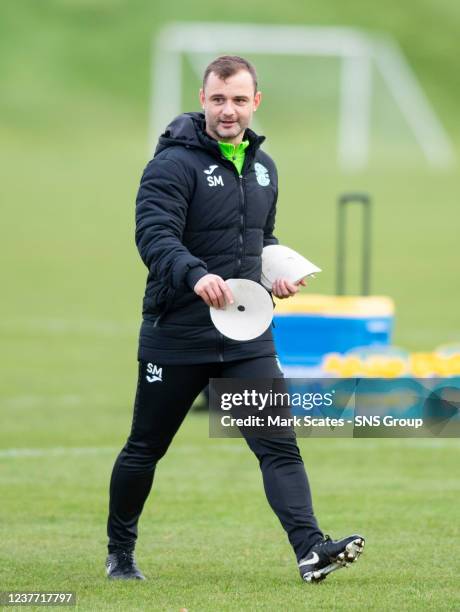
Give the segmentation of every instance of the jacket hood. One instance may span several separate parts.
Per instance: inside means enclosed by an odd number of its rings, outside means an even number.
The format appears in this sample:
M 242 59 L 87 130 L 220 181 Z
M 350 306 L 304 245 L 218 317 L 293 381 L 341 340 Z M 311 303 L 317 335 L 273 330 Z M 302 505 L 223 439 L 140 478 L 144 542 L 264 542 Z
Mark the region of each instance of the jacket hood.
M 176 117 L 167 127 L 165 131 L 160 137 L 155 152 L 155 156 L 168 147 L 180 145 L 190 147 L 210 149 L 219 154 L 219 149 L 217 141 L 211 138 L 205 131 L 205 117 L 203 113 L 197 112 L 187 112 Z M 247 128 L 243 137 L 249 140 L 251 148 L 257 149 L 266 138 L 263 136 L 259 136 L 252 130 Z

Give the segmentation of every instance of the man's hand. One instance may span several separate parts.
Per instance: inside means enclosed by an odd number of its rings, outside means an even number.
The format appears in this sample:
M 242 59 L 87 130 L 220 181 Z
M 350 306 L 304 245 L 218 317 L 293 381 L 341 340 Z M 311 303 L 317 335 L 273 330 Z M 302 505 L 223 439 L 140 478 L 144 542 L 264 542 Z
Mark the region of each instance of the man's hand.
M 303 279 L 294 284 L 290 282 L 285 279 L 276 279 L 272 286 L 272 292 L 275 297 L 282 299 L 290 297 L 296 294 L 299 290 L 299 286 L 306 286 L 305 280 Z
M 203 299 L 208 306 L 212 306 L 216 308 L 225 308 L 226 303 L 233 304 L 234 301 L 233 296 L 227 284 L 220 276 L 213 274 L 206 274 L 194 285 L 194 292 Z

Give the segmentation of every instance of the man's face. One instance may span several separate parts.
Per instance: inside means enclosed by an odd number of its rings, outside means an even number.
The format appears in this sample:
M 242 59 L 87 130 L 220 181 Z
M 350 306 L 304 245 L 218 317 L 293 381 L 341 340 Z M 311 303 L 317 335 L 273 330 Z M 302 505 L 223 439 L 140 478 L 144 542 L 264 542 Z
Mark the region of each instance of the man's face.
M 261 92 L 254 93 L 254 84 L 251 74 L 245 70 L 241 70 L 224 81 L 211 71 L 208 77 L 204 89 L 200 89 L 200 102 L 204 110 L 206 122 L 206 131 L 213 138 L 220 141 L 238 144 L 242 141 L 244 132 L 251 122 L 253 112 L 258 108 L 261 98 Z

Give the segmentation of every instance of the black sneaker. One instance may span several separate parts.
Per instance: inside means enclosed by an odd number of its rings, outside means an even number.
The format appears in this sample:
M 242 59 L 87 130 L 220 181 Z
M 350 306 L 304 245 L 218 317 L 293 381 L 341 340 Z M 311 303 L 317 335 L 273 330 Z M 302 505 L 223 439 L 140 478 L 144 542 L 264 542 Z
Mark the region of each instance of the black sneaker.
M 116 551 L 108 555 L 106 563 L 106 571 L 108 579 L 122 579 L 127 580 L 131 579 L 144 580 L 146 579 L 136 565 L 134 557 L 134 550 L 116 550 Z
M 346 567 L 357 560 L 363 550 L 365 542 L 364 538 L 359 535 L 353 535 L 348 537 L 335 541 L 328 536 L 313 546 L 306 557 L 300 560 L 298 564 L 301 577 L 305 582 L 318 582 L 324 579 L 330 573 L 336 570 Z

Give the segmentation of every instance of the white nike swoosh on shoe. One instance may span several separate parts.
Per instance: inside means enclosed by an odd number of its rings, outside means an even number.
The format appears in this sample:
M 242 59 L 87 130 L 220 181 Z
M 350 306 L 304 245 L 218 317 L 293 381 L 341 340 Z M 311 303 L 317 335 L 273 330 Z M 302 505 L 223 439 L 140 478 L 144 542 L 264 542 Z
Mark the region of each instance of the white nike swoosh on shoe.
M 317 553 L 315 552 L 312 553 L 312 558 L 307 560 L 305 560 L 300 563 L 299 562 L 299 567 L 302 567 L 306 565 L 316 564 L 319 560 L 319 557 Z

